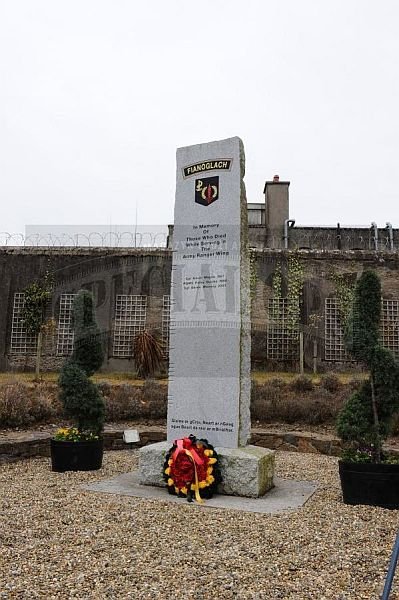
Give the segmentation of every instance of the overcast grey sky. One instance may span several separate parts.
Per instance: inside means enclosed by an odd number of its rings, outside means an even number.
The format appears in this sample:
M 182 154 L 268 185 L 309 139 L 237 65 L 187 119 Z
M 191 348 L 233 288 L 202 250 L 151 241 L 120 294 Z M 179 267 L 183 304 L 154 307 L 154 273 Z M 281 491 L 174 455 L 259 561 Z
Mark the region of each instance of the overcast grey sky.
M 174 196 L 176 147 L 239 135 L 246 148 L 246 179 L 248 202 L 262 202 L 264 182 L 278 172 L 281 179 L 290 180 L 291 216 L 303 224 L 367 224 L 375 220 L 381 227 L 388 221 L 399 227 L 399 3 L 395 0 L 274 1 L 202 0 L 198 2 L 177 0 L 137 2 L 133 0 L 0 0 L 0 191 L 2 207 L 0 231 L 23 231 L 25 223 L 134 223 L 137 203 L 139 223 L 172 223 Z

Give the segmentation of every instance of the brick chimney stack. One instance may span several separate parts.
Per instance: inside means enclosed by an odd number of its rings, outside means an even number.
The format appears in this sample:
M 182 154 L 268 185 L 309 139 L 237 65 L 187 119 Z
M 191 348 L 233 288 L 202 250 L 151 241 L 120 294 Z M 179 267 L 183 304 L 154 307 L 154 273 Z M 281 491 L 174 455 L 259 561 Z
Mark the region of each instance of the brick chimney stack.
M 266 241 L 267 247 L 280 248 L 284 248 L 284 225 L 286 220 L 289 219 L 289 188 L 290 182 L 286 181 L 280 181 L 279 175 L 274 175 L 273 181 L 266 181 L 264 189 L 265 199 L 265 211 Z

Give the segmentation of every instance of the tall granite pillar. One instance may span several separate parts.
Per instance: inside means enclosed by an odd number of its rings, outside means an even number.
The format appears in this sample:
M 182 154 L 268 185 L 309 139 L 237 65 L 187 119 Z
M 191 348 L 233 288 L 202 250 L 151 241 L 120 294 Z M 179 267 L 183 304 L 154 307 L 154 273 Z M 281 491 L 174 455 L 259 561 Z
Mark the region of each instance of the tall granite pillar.
M 250 434 L 250 285 L 247 210 L 244 181 L 245 161 L 242 141 L 236 137 L 224 140 L 182 148 L 177 150 L 176 196 L 173 242 L 169 366 L 168 415 L 168 441 L 142 448 L 140 452 L 140 482 L 146 485 L 163 485 L 162 466 L 167 451 L 174 440 L 193 434 L 199 438 L 206 438 L 218 451 L 223 481 L 219 489 L 221 493 L 255 497 L 263 494 L 273 485 L 274 453 L 269 450 L 247 445 Z
M 182 148 L 177 150 L 177 176 L 174 227 L 171 300 L 169 396 L 168 401 L 168 441 L 193 433 L 208 439 L 213 445 L 234 448 L 247 443 L 250 431 L 250 311 L 247 209 L 244 181 L 245 161 L 243 145 L 239 137 Z

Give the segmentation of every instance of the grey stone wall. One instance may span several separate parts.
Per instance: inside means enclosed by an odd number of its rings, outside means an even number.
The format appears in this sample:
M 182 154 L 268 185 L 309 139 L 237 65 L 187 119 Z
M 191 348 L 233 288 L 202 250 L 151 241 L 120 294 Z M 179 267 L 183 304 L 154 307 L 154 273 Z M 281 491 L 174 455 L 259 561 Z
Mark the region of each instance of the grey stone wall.
M 105 368 L 111 360 L 115 369 L 126 368 L 126 360 L 116 360 L 111 357 L 110 345 L 115 309 L 115 298 L 117 294 L 147 295 L 148 299 L 147 312 L 147 324 L 152 328 L 160 328 L 162 296 L 170 293 L 171 251 L 102 248 L 0 248 L 0 369 L 4 371 L 8 369 L 30 367 L 32 360 L 21 357 L 10 357 L 9 352 L 14 293 L 20 292 L 31 283 L 44 275 L 47 270 L 53 273 L 55 284 L 49 313 L 58 321 L 60 295 L 64 293 L 75 293 L 82 288 L 89 289 L 94 295 L 98 323 L 103 332 L 108 350 Z M 44 368 L 58 367 L 60 362 L 59 356 L 52 361 L 47 357 Z
M 147 328 L 161 330 L 162 297 L 170 292 L 171 250 L 146 251 L 142 249 L 74 248 L 0 248 L 0 371 L 33 368 L 34 358 L 21 356 L 11 357 L 9 353 L 14 292 L 21 292 L 26 286 L 49 270 L 54 273 L 55 287 L 50 311 L 58 320 L 59 300 L 61 293 L 74 293 L 83 287 L 93 291 L 96 301 L 97 318 L 106 338 L 107 356 L 103 370 L 132 370 L 131 360 L 113 358 L 111 345 L 116 294 L 146 295 L 148 299 L 147 312 Z M 348 281 L 355 280 L 365 268 L 374 268 L 381 277 L 384 298 L 399 300 L 399 254 L 395 252 L 301 250 L 295 253 L 304 268 L 300 325 L 305 334 L 305 362 L 308 368 L 312 367 L 313 341 L 318 341 L 318 362 L 320 368 L 329 369 L 337 366 L 324 363 L 324 311 L 325 299 L 336 294 L 335 274 L 344 274 Z M 256 257 L 256 287 L 252 305 L 252 363 L 261 368 L 298 368 L 295 364 L 272 365 L 266 358 L 266 350 L 268 315 L 268 302 L 272 295 L 273 275 L 277 265 L 282 266 L 282 294 L 286 293 L 285 266 L 292 252 L 281 250 L 257 250 Z M 44 360 L 44 368 L 49 370 L 58 368 L 62 359 L 48 355 Z M 318 317 L 318 331 L 311 327 L 311 322 L 314 316 Z
M 341 367 L 346 370 L 350 368 L 350 364 L 340 365 L 325 362 L 324 347 L 325 335 L 325 300 L 337 294 L 337 276 L 343 276 L 348 284 L 354 283 L 364 269 L 374 269 L 381 278 L 383 299 L 399 300 L 399 253 L 392 253 L 353 251 L 352 252 L 305 250 L 295 252 L 280 250 L 264 250 L 256 252 L 257 279 L 252 308 L 252 362 L 260 367 L 269 369 L 273 367 L 266 359 L 267 328 L 269 317 L 268 311 L 269 299 L 273 297 L 272 287 L 274 274 L 278 265 L 282 273 L 282 296 L 287 295 L 287 262 L 293 254 L 299 261 L 303 269 L 303 283 L 300 295 L 301 307 L 299 327 L 304 332 L 305 356 L 305 365 L 310 369 L 313 365 L 313 342 L 316 341 L 318 346 L 318 368 L 322 370 L 333 370 Z M 274 368 L 289 368 L 289 365 L 278 365 Z M 352 365 L 353 369 L 359 369 L 357 365 Z M 294 363 L 293 368 L 299 368 Z M 317 327 L 313 326 L 317 321 Z

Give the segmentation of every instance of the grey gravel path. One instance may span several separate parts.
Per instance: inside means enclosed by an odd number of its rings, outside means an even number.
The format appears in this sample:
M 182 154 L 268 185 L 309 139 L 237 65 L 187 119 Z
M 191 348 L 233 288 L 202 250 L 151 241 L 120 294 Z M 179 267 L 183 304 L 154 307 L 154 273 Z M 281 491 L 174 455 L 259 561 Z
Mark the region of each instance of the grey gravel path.
M 200 512 L 183 500 L 181 504 L 82 491 L 81 485 L 137 468 L 137 452 L 106 452 L 104 468 L 98 472 L 57 474 L 50 471 L 48 458 L 3 465 L 0 469 L 0 599 L 68 599 L 218 599 L 377 599 L 381 591 L 399 521 L 399 512 L 369 507 L 348 507 L 341 502 L 336 459 L 319 455 L 282 452 L 277 454 L 277 475 L 286 478 L 319 481 L 320 487 L 304 507 L 296 511 L 272 515 L 214 509 Z M 393 592 L 399 598 L 399 573 Z

